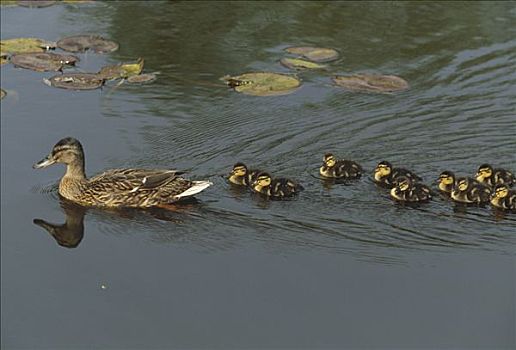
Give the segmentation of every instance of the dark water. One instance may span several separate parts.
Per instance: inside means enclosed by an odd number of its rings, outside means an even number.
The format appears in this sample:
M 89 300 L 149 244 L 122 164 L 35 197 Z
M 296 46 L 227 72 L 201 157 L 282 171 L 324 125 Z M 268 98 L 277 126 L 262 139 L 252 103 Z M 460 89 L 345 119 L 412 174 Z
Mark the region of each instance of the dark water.
M 90 92 L 71 92 L 44 86 L 41 78 L 53 75 L 1 66 L 1 86 L 10 93 L 1 103 L 1 293 L 2 348 L 369 348 L 512 349 L 516 348 L 516 215 L 499 215 L 488 208 L 461 208 L 439 198 L 416 209 L 394 204 L 384 191 L 375 187 L 368 176 L 353 185 L 324 185 L 311 175 L 327 151 L 359 161 L 369 172 L 383 158 L 415 170 L 430 184 L 443 169 L 471 175 L 484 161 L 516 171 L 516 6 L 510 2 L 441 3 L 205 2 L 130 2 L 76 6 L 58 5 L 43 9 L 1 7 L 1 39 L 26 36 L 54 40 L 70 34 L 97 33 L 120 42 L 120 50 L 109 55 L 81 54 L 80 71 L 96 71 L 104 64 L 144 57 L 147 72 L 160 71 L 159 79 L 150 85 L 110 87 Z M 45 156 L 56 141 L 70 134 L 83 142 L 89 175 L 108 168 L 132 166 L 190 169 L 191 178 L 212 180 L 215 185 L 198 196 L 199 202 L 183 206 L 179 212 L 109 212 L 61 204 L 54 188 L 64 169 L 58 166 L 37 172 L 30 165 Z M 289 45 L 316 45 L 337 48 L 342 56 L 325 71 L 302 73 L 303 87 L 292 95 L 262 98 L 240 95 L 219 84 L 220 76 L 251 71 L 288 71 L 277 63 Z M 307 189 L 297 200 L 269 202 L 234 189 L 220 177 L 238 160 L 299 180 Z M 350 93 L 331 86 L 329 76 L 357 71 L 399 75 L 409 81 L 411 90 L 393 95 Z M 61 225 L 68 214 L 68 225 L 54 232 L 56 239 L 32 222 L 35 218 Z

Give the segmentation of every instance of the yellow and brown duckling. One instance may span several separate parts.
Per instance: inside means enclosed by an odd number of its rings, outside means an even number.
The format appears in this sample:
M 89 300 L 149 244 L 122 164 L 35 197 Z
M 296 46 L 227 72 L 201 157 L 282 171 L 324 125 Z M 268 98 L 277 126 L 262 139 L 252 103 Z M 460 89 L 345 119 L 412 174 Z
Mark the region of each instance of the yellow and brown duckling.
M 109 170 L 90 178 L 86 178 L 84 154 L 82 146 L 79 141 L 70 136 L 59 141 L 53 148 L 50 154 L 32 167 L 37 168 L 44 168 L 56 163 L 62 163 L 66 165 L 66 172 L 59 184 L 59 194 L 63 197 L 74 202 L 84 205 L 107 207 L 166 207 L 182 199 L 190 197 L 209 187 L 212 183 L 208 181 L 191 181 L 178 176 L 183 173 L 174 170 L 164 169 L 136 169 L 130 168 Z
M 248 169 L 244 163 L 239 162 L 234 165 L 232 170 L 228 178 L 231 183 L 238 185 L 251 187 L 252 183 L 255 181 L 257 176 L 261 171 L 257 169 Z
M 511 211 L 516 212 L 516 190 L 510 190 L 506 184 L 500 184 L 495 187 L 490 202 L 493 206 L 502 209 Z
M 353 161 L 349 160 L 337 160 L 333 154 L 328 153 L 323 156 L 323 165 L 320 167 L 319 172 L 323 177 L 339 179 L 357 179 L 361 177 L 363 169 L 359 164 Z
M 274 199 L 278 199 L 291 197 L 298 194 L 303 188 L 301 185 L 289 179 L 283 178 L 278 178 L 272 179 L 270 175 L 266 172 L 262 172 L 257 175 L 256 180 L 252 183 L 252 188 L 255 192 L 260 193 Z
M 480 204 L 489 202 L 491 196 L 491 192 L 490 188 L 472 179 L 465 177 L 457 178 L 451 194 L 451 198 L 455 201 L 463 203 L 471 203 Z
M 482 164 L 478 169 L 475 178 L 480 182 L 492 188 L 499 184 L 505 184 L 511 187 L 516 181 L 514 175 L 509 171 L 500 168 L 494 169 L 491 165 L 487 164 Z
M 455 184 L 455 175 L 453 172 L 449 171 L 443 171 L 439 176 L 438 180 L 437 178 L 438 186 L 439 190 L 444 193 L 451 194 L 452 191 Z
M 374 181 L 379 184 L 387 186 L 392 188 L 395 184 L 395 179 L 401 176 L 406 177 L 413 182 L 421 181 L 422 179 L 414 173 L 406 169 L 402 168 L 393 168 L 391 163 L 387 161 L 381 161 L 376 167 L 374 171 Z
M 414 182 L 405 176 L 398 176 L 395 181 L 395 187 L 392 188 L 390 192 L 391 197 L 399 201 L 408 202 L 421 202 L 428 201 L 432 198 L 431 191 L 429 187 L 423 184 Z

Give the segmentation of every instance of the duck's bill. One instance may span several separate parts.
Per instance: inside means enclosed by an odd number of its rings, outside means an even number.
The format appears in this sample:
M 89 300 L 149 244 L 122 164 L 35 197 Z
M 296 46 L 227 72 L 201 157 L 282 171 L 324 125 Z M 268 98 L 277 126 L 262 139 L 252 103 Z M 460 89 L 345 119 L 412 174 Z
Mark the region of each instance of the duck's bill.
M 51 159 L 48 156 L 40 161 L 34 164 L 33 167 L 34 169 L 38 169 L 47 167 L 55 163 L 55 160 Z

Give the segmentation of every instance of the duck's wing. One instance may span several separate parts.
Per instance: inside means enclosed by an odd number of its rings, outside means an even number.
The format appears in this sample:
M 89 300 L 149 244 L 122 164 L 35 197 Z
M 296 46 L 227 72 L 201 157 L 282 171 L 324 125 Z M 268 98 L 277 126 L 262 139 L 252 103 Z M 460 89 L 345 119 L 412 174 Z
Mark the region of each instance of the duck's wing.
M 89 181 L 93 188 L 110 188 L 116 191 L 125 192 L 127 191 L 131 193 L 147 190 L 156 190 L 165 187 L 171 182 L 179 178 L 177 177 L 185 172 L 175 171 L 177 170 L 154 169 L 113 169 L 91 178 Z

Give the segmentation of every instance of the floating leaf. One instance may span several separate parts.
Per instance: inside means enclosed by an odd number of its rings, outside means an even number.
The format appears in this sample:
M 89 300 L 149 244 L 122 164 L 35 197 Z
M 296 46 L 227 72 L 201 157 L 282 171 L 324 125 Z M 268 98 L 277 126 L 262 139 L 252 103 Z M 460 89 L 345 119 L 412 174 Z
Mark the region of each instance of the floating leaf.
M 126 78 L 140 74 L 143 69 L 144 62 L 144 58 L 139 58 L 136 63 L 129 63 L 107 66 L 103 67 L 98 74 L 101 77 L 107 80 L 111 80 L 115 79 Z
M 71 73 L 67 74 L 57 75 L 48 79 L 44 79 L 44 82 L 48 85 L 59 88 L 77 90 L 90 90 L 95 89 L 101 87 L 104 83 L 104 79 L 100 77 L 96 74 L 88 73 Z
M 409 88 L 408 82 L 401 78 L 393 75 L 384 75 L 362 74 L 356 74 L 358 75 L 344 76 L 337 76 L 332 79 L 339 86 L 354 91 L 384 92 L 392 92 L 404 90 Z
M 284 58 L 280 60 L 280 63 L 286 67 L 292 69 L 296 69 L 300 70 L 305 69 L 317 69 L 324 68 L 327 66 L 316 63 L 308 61 L 301 59 L 288 58 Z
M 128 81 L 126 82 L 135 84 L 140 83 L 145 83 L 154 81 L 156 78 L 156 74 L 150 73 L 146 73 L 148 74 L 142 74 L 131 76 L 126 80 Z
M 290 53 L 301 55 L 306 58 L 312 61 L 319 62 L 326 62 L 334 60 L 338 58 L 339 54 L 335 49 L 328 48 L 310 47 L 289 47 L 284 50 Z
M 0 56 L 4 57 L 8 54 L 22 53 L 29 52 L 43 52 L 47 49 L 54 48 L 55 44 L 41 39 L 35 38 L 16 38 L 14 39 L 0 40 Z
M 11 56 L 11 62 L 16 66 L 37 71 L 60 71 L 64 66 L 69 65 L 74 65 L 79 59 L 78 57 L 71 55 L 65 55 L 53 53 L 22 53 Z
M 20 6 L 24 7 L 37 8 L 41 8 L 48 7 L 53 5 L 58 1 L 54 0 L 18 0 L 17 3 Z
M 107 53 L 115 51 L 119 48 L 119 44 L 113 41 L 105 39 L 100 36 L 96 35 L 75 35 L 77 36 L 72 36 L 61 39 L 57 42 L 57 47 L 58 47 L 66 51 L 75 52 L 83 52 L 89 49 L 95 52 L 100 53 Z
M 2 99 L 7 95 L 6 91 L 0 88 L 0 100 Z
M 301 81 L 292 76 L 284 74 L 263 72 L 259 72 L 255 73 L 247 73 L 233 77 L 229 76 L 226 76 L 222 78 L 231 87 L 235 89 L 235 91 L 250 95 L 261 96 L 284 95 L 292 92 L 301 85 Z

